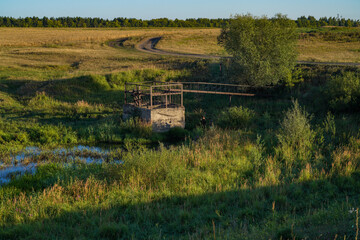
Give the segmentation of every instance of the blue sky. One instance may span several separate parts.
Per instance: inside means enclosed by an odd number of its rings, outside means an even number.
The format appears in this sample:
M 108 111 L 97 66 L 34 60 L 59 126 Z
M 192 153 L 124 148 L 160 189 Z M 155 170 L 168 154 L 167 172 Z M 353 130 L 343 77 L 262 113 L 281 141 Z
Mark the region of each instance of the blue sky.
M 91 17 L 98 17 L 112 19 L 115 17 L 122 17 L 148 19 L 166 17 L 171 19 L 180 18 L 178 19 L 205 17 L 208 18 L 228 18 L 230 15 L 250 13 L 256 16 L 266 15 L 271 17 L 278 13 L 286 14 L 293 19 L 305 15 L 311 15 L 317 18 L 324 16 L 342 16 L 346 18 L 356 19 L 360 19 L 360 0 L 302 0 L 298 1 L 292 0 L 178 0 L 174 1 L 170 0 L 55 0 L 0 0 L 0 16 L 24 17 L 28 16 L 49 17 L 72 16 Z

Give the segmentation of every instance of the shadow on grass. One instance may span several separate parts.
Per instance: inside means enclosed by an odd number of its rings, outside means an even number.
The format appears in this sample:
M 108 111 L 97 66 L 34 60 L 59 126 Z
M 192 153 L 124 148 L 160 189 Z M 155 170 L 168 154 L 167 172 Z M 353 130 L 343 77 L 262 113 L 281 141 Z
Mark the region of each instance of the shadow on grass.
M 0 230 L 0 239 L 306 239 L 345 239 L 354 239 L 356 232 L 356 215 L 348 210 L 359 203 L 360 189 L 360 173 L 355 173 L 350 176 L 277 186 L 263 187 L 234 191 L 213 192 L 197 195 L 178 196 L 175 192 L 172 197 L 154 197 L 153 200 L 140 201 L 139 198 L 149 199 L 146 195 L 154 192 L 134 192 L 128 191 L 126 197 L 119 192 L 110 192 L 107 200 L 94 205 L 81 205 L 75 210 L 67 210 L 66 203 L 58 207 L 48 207 L 45 211 L 49 217 L 17 225 L 8 224 Z

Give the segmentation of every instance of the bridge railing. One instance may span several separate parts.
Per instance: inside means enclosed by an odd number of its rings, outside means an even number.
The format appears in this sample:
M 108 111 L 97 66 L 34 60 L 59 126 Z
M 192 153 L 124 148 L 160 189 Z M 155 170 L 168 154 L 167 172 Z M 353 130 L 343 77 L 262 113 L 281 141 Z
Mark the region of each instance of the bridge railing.
M 251 86 L 247 85 L 243 85 L 219 83 L 197 82 L 169 82 L 150 81 L 146 82 L 137 82 L 125 83 L 125 87 L 124 96 L 125 104 L 129 103 L 139 107 L 153 108 L 170 107 L 183 107 L 183 93 L 215 94 L 222 95 L 226 95 L 230 96 L 230 103 L 232 96 L 255 96 L 257 91 Z
M 179 83 L 172 83 L 152 81 L 153 82 L 129 83 L 125 83 L 125 87 L 124 96 L 125 104 L 129 103 L 139 107 L 154 108 L 158 108 L 165 107 L 163 108 L 174 107 L 183 107 L 183 84 Z

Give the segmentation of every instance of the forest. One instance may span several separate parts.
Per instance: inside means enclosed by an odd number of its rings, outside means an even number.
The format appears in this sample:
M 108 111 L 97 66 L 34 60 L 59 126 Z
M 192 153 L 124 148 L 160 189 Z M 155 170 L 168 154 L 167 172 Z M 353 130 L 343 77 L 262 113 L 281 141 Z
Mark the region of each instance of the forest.
M 42 17 L 44 18 L 35 17 L 15 18 L 2 16 L 4 17 L 0 17 L 0 27 L 42 27 L 65 28 L 102 28 L 137 27 L 143 28 L 152 27 L 187 27 L 218 28 L 229 24 L 230 19 L 220 18 L 216 19 L 200 18 L 191 18 L 183 20 L 179 19 L 174 20 L 166 18 L 162 18 L 147 20 L 119 17 L 112 20 L 99 18 L 66 17 L 56 17 L 58 18 L 50 17 Z M 304 17 L 306 16 L 302 16 L 294 20 L 298 27 L 313 27 L 330 26 L 353 27 L 360 27 L 360 20 L 348 19 L 341 17 L 322 17 L 318 19 L 312 16 Z

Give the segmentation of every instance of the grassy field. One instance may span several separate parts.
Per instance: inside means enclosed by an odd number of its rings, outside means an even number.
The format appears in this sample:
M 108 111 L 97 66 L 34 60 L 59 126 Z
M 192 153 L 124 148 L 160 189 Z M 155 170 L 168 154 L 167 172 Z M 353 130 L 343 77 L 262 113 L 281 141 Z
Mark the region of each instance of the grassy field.
M 0 170 L 13 161 L 12 156 L 28 147 L 38 147 L 48 151 L 23 158 L 24 163 L 38 163 L 36 174 L 14 175 L 10 183 L 0 186 L 0 239 L 357 239 L 359 234 L 360 172 L 360 73 L 357 67 L 298 65 L 302 80 L 293 87 L 279 86 L 265 93 L 273 97 L 233 97 L 231 107 L 227 96 L 218 96 L 185 94 L 186 129 L 174 129 L 167 133 L 153 133 L 149 125 L 136 119 L 122 121 L 123 82 L 154 80 L 226 82 L 226 71 L 222 76 L 216 61 L 158 56 L 137 51 L 133 46 L 146 37 L 165 36 L 158 48 L 178 51 L 206 54 L 224 54 L 215 43 L 219 29 L 131 29 L 121 30 L 93 29 L 20 29 L 0 28 Z M 325 61 L 357 61 L 359 54 L 353 54 L 359 47 L 359 41 L 344 41 L 348 35 L 324 36 L 319 33 L 310 36 L 311 30 L 303 30 L 308 35 L 299 37 L 300 55 L 302 60 Z M 76 145 L 105 146 L 109 150 L 106 154 L 102 163 L 85 164 L 81 157 L 92 154 L 86 151 L 74 153 L 71 158 L 63 153 L 53 153 L 51 149 Z M 112 48 L 106 42 L 120 38 L 129 38 L 122 47 Z M 199 120 L 205 114 L 208 125 L 203 129 Z
M 173 63 L 169 64 L 169 57 L 154 56 L 134 50 L 133 46 L 146 37 L 157 36 L 164 36 L 163 40 L 159 42 L 158 48 L 170 51 L 178 52 L 221 55 L 225 54 L 224 50 L 216 44 L 220 29 L 129 29 L 125 30 L 103 29 L 37 29 L 0 28 L 0 77 L 5 78 L 23 80 L 42 80 L 74 77 L 86 74 L 105 74 L 136 69 L 173 69 Z M 324 38 L 311 36 L 299 39 L 299 60 L 311 61 L 354 62 L 360 62 L 360 41 L 342 41 L 324 40 Z M 130 38 L 126 43 L 126 47 L 115 50 L 106 44 L 107 41 L 121 38 Z

